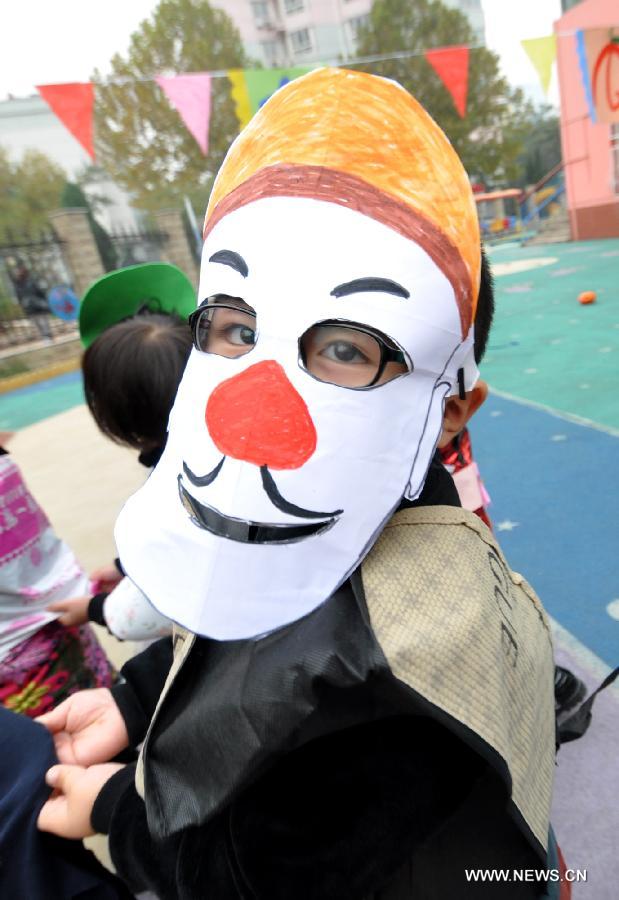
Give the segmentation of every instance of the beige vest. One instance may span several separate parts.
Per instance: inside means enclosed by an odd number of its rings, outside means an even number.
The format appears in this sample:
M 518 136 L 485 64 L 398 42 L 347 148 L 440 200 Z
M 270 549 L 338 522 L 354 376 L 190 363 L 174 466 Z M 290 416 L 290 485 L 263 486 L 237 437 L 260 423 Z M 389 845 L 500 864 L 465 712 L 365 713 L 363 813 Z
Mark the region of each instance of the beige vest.
M 407 509 L 393 516 L 362 565 L 362 577 L 372 628 L 395 676 L 453 719 L 470 729 L 504 760 L 512 780 L 512 802 L 539 843 L 546 849 L 554 768 L 555 738 L 552 641 L 546 615 L 534 592 L 522 577 L 510 570 L 490 531 L 474 514 L 460 508 L 436 506 Z M 151 723 L 149 734 L 163 699 L 192 647 L 196 636 L 180 628 L 175 631 L 173 664 Z M 144 796 L 143 759 L 140 753 L 136 776 L 137 790 Z

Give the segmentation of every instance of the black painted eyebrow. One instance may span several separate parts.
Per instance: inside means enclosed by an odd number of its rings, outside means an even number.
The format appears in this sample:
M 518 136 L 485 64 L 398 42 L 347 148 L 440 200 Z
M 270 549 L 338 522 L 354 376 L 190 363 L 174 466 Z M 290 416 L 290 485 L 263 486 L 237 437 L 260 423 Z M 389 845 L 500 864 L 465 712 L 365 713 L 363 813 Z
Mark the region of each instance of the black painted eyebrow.
M 209 258 L 209 262 L 221 263 L 230 267 L 241 274 L 245 279 L 248 275 L 248 267 L 246 262 L 239 254 L 234 251 L 225 249 L 216 252 Z
M 364 277 L 347 282 L 337 286 L 329 294 L 337 298 L 360 292 L 386 292 L 407 299 L 410 297 L 409 291 L 399 284 L 389 279 L 377 277 Z

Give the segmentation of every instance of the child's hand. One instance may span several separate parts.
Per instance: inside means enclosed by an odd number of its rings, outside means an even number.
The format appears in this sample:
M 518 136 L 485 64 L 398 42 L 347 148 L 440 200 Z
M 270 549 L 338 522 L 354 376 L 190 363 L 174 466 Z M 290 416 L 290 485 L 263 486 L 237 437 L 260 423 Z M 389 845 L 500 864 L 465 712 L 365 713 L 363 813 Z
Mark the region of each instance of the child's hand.
M 83 624 L 88 621 L 88 607 L 91 598 L 87 596 L 56 601 L 50 604 L 47 608 L 49 611 L 62 613 L 58 620 L 64 626 L 69 627 Z
M 104 687 L 76 692 L 50 712 L 35 719 L 50 731 L 53 737 L 56 753 L 61 763 L 84 766 L 107 762 L 129 746 L 129 739 L 124 720 L 109 690 Z
M 114 564 L 100 567 L 90 573 L 91 582 L 95 585 L 95 592 L 111 592 L 117 584 L 121 581 L 123 577 Z
M 91 814 L 96 799 L 104 784 L 124 765 L 113 763 L 108 763 L 87 768 L 79 766 L 57 765 L 49 769 L 46 775 L 46 783 L 54 789 L 50 797 L 40 811 L 37 822 L 38 829 L 69 839 L 80 839 L 94 834 L 91 822 Z

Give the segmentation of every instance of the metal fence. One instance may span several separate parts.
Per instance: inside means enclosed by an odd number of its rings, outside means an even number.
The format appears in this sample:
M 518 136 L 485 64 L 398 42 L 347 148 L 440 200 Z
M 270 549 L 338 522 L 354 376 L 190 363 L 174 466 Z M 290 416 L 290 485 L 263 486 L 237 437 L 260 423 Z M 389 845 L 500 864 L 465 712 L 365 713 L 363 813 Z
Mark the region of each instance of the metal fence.
M 36 342 L 50 343 L 59 338 L 77 336 L 78 332 L 77 322 L 64 320 L 51 313 L 48 298 L 49 291 L 58 286 L 72 287 L 72 274 L 65 260 L 62 242 L 52 228 L 36 236 L 8 234 L 0 244 L 0 352 L 29 346 Z M 158 229 L 139 228 L 134 230 L 124 229 L 94 234 L 105 269 L 110 270 L 146 262 L 160 261 L 164 246 L 169 239 L 166 233 Z
M 168 235 L 164 232 L 156 229 L 119 229 L 108 232 L 108 238 L 112 245 L 115 256 L 115 269 L 147 262 L 161 261 L 163 248 L 168 239 Z
M 60 285 L 71 286 L 71 275 L 63 257 L 62 243 L 53 231 L 49 230 L 36 236 L 8 234 L 0 245 L 0 351 L 8 348 L 26 346 L 36 341 L 52 342 L 55 337 L 77 335 L 77 325 L 75 321 L 64 321 L 51 313 L 47 299 L 49 289 Z

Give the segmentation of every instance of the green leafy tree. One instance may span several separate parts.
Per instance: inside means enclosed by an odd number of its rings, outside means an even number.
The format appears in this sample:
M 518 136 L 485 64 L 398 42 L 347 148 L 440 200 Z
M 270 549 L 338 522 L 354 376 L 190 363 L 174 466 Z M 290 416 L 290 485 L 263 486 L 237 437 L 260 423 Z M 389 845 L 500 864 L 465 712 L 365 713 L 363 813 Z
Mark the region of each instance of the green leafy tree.
M 532 108 L 519 89 L 513 89 L 500 73 L 498 56 L 484 47 L 470 51 L 467 112 L 464 118 L 459 117 L 449 93 L 436 73 L 422 55 L 373 63 L 363 67 L 368 71 L 394 79 L 408 89 L 428 111 L 444 130 L 460 156 L 470 176 L 487 184 L 509 184 L 521 174 L 520 157 Z M 360 29 L 357 50 L 358 56 L 385 55 L 402 51 L 420 51 L 454 45 L 475 45 L 477 41 L 467 18 L 458 10 L 449 8 L 435 0 L 375 0 L 367 24 Z
M 181 203 L 184 195 L 189 196 L 196 209 L 204 209 L 214 177 L 231 142 L 239 131 L 228 78 L 213 79 L 209 152 L 206 159 L 163 93 L 153 80 L 154 76 L 221 70 L 248 65 L 238 32 L 225 13 L 211 7 L 206 0 L 161 0 L 151 18 L 143 22 L 132 36 L 127 56 L 113 56 L 108 84 L 97 71 L 92 78 L 98 83 L 95 116 L 97 159 L 112 178 L 135 198 L 136 204 L 148 210 Z
M 35 236 L 49 227 L 48 214 L 60 205 L 60 196 L 66 180 L 66 174 L 61 167 L 44 154 L 36 150 L 27 150 L 18 162 L 13 161 L 6 150 L 0 146 L 0 195 L 2 199 L 0 206 L 0 241 L 6 242 L 20 236 Z
M 76 173 L 74 177 L 75 183 L 86 193 L 89 207 L 95 215 L 111 205 L 113 201 L 105 193 L 108 187 L 109 181 L 109 177 L 103 168 L 95 164 L 87 163 L 80 168 Z
M 526 136 L 524 149 L 519 159 L 522 170 L 521 176 L 517 183 L 521 187 L 535 184 L 543 178 L 549 171 L 561 161 L 562 157 L 559 118 L 551 107 L 545 106 L 535 110 L 528 123 L 528 132 Z

